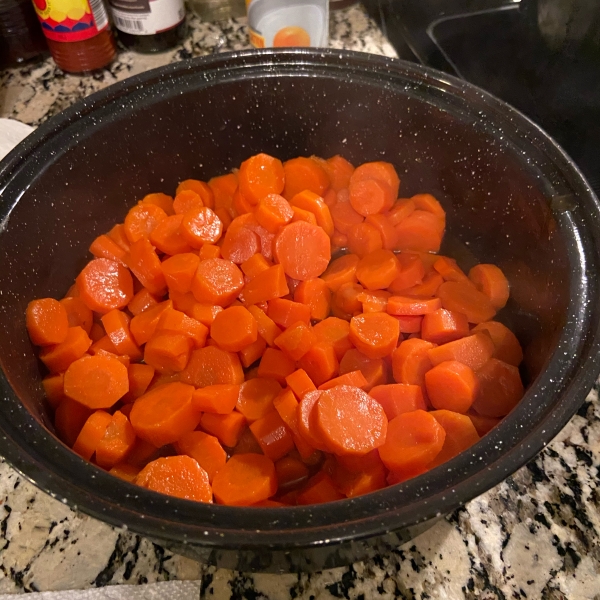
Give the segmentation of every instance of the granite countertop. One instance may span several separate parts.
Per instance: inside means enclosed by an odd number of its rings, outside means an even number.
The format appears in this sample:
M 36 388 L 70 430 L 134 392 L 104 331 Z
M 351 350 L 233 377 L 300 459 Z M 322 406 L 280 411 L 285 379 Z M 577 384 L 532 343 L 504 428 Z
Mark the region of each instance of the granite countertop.
M 550 600 L 600 599 L 600 494 L 597 483 L 600 472 L 600 406 L 596 387 L 568 426 L 535 460 L 493 489 L 437 523 L 424 534 L 389 554 L 350 566 L 314 574 L 250 575 L 204 566 L 169 552 L 148 540 L 77 513 L 37 489 L 0 461 L 0 595 L 36 591 L 79 589 L 123 583 L 134 584 L 172 580 L 199 581 L 204 596 L 216 598 L 265 598 L 271 600 L 298 598 L 377 598 L 436 599 L 475 598 L 485 599 L 526 598 Z M 49 59 L 36 65 L 0 72 L 0 117 L 11 117 L 36 126 L 84 96 L 144 70 L 186 58 L 248 47 L 244 19 L 217 24 L 201 23 L 192 16 L 189 35 L 183 45 L 165 54 L 145 56 L 123 51 L 109 68 L 91 76 L 65 75 Z M 332 14 L 330 46 L 395 56 L 393 48 L 359 6 Z

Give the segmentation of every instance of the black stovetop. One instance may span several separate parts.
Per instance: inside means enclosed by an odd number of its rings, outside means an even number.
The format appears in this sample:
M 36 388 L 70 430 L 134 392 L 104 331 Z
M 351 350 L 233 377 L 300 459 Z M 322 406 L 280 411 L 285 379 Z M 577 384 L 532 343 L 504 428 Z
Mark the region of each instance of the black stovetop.
M 579 166 L 596 192 L 600 195 L 600 50 L 562 46 L 558 51 L 551 50 L 531 24 L 531 19 L 523 5 L 505 0 L 366 0 L 367 9 L 377 21 L 402 58 L 420 62 L 458 76 L 483 88 L 513 105 L 540 125 L 561 144 Z

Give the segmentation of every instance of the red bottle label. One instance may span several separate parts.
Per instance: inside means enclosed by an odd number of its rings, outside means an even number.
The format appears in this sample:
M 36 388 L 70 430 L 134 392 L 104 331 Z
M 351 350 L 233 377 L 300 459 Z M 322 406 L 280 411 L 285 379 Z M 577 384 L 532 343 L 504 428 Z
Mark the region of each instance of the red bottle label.
M 94 37 L 108 27 L 109 23 L 107 13 L 102 0 L 33 0 L 34 7 L 41 23 L 44 34 L 50 40 L 61 42 L 71 42 L 84 41 Z

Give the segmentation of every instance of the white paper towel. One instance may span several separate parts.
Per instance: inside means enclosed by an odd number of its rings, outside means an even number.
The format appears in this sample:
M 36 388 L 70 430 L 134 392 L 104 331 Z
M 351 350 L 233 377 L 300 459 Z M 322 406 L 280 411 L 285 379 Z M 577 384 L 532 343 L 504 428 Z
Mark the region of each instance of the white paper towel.
M 19 143 L 32 132 L 34 128 L 19 121 L 6 118 L 0 118 L 0 160 L 14 148 Z

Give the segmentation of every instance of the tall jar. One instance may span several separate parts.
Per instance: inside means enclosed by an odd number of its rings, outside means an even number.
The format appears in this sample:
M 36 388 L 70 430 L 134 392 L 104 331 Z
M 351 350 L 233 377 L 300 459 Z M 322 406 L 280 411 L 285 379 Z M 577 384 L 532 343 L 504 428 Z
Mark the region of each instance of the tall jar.
M 47 46 L 34 9 L 29 0 L 0 0 L 0 65 L 9 66 L 17 65 L 35 58 L 47 51 Z

